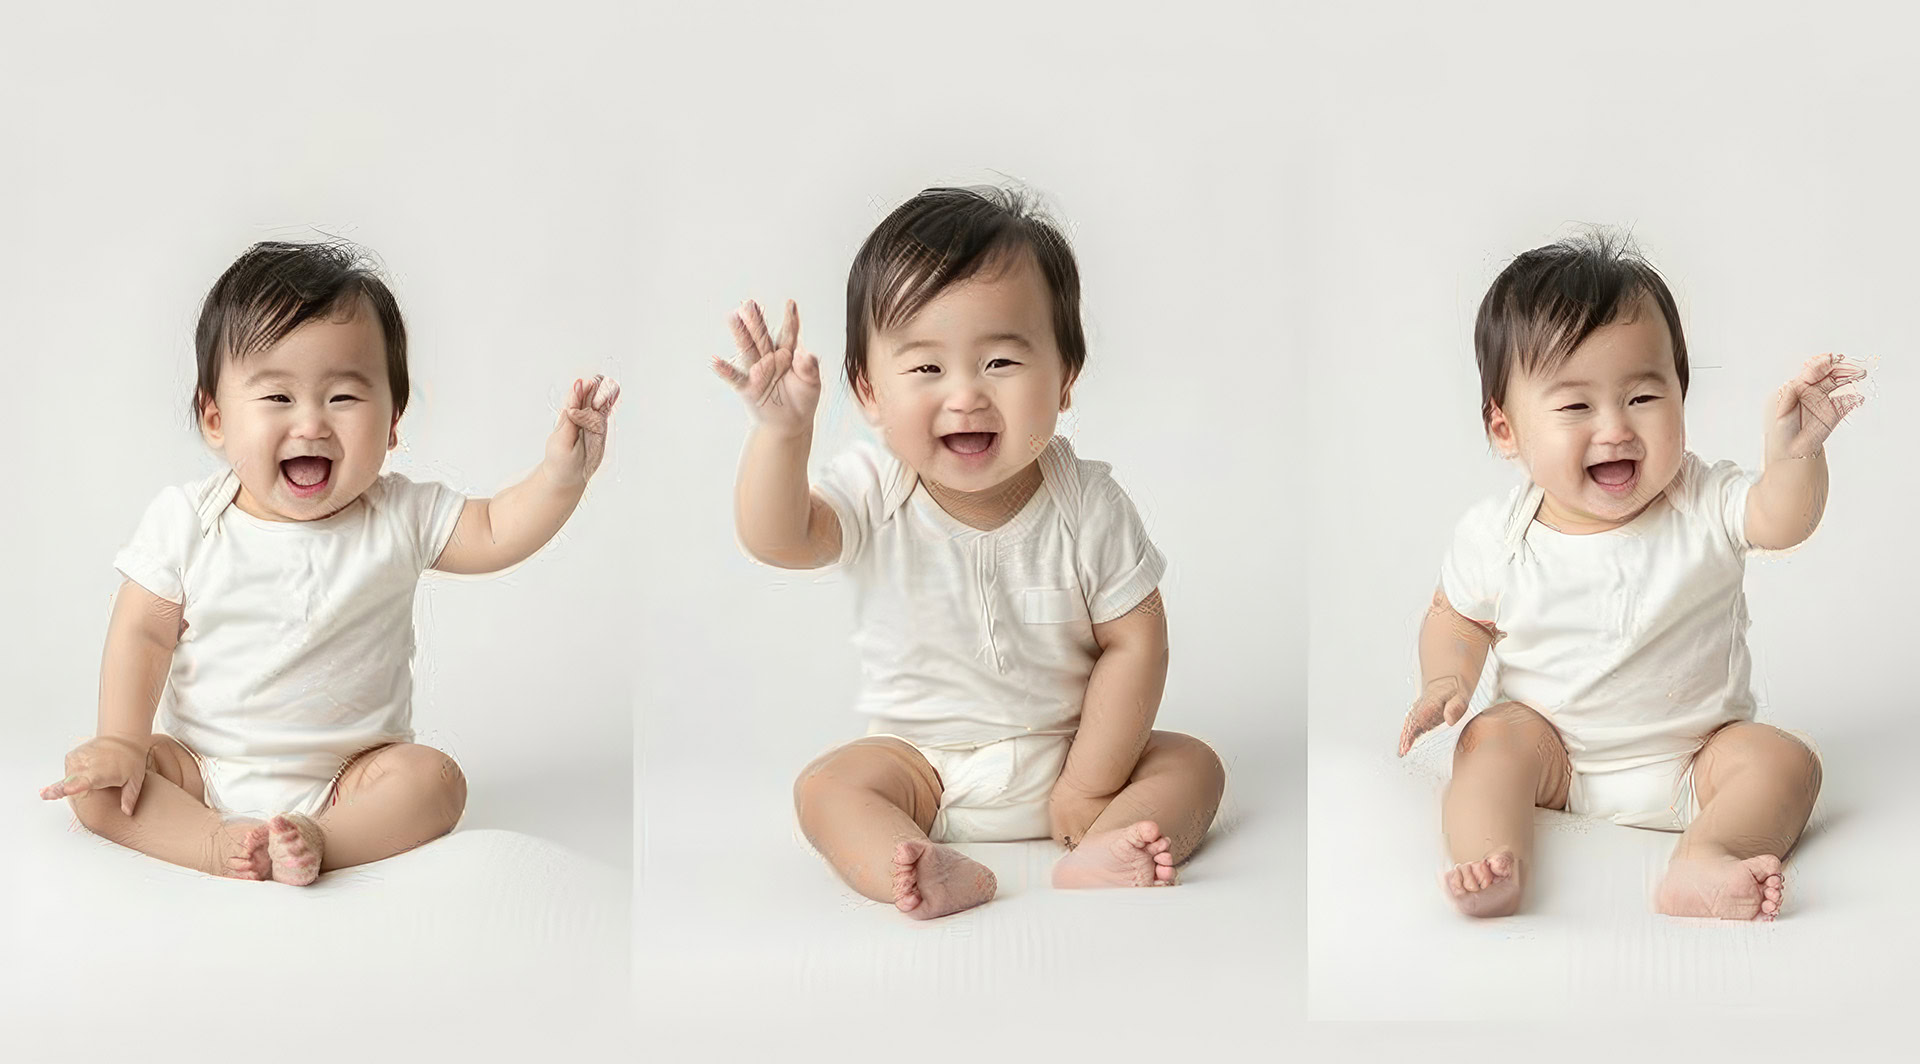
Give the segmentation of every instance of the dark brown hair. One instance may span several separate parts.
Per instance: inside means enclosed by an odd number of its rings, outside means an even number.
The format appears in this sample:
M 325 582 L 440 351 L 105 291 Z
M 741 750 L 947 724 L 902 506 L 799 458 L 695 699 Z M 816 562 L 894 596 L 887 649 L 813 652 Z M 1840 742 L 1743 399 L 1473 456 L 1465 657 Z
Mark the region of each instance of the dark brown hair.
M 1630 313 L 1643 295 L 1651 296 L 1663 315 L 1671 336 L 1677 375 L 1683 398 L 1689 382 L 1687 351 L 1677 306 L 1667 284 L 1624 235 L 1596 229 L 1519 255 L 1497 277 L 1481 303 L 1473 334 L 1481 381 L 1483 426 L 1489 424 L 1494 403 L 1505 404 L 1510 371 L 1516 366 L 1526 373 L 1552 373 L 1595 330 L 1616 320 L 1623 313 Z
M 301 244 L 268 241 L 254 244 L 222 274 L 204 300 L 195 335 L 197 383 L 191 406 L 196 423 L 214 395 L 224 364 L 269 349 L 307 321 L 351 309 L 364 296 L 378 317 L 385 343 L 387 372 L 396 418 L 405 410 L 409 392 L 405 329 L 395 297 L 381 278 L 369 253 L 346 241 Z
M 866 378 L 870 331 L 890 329 L 908 321 L 947 288 L 989 270 L 1003 268 L 1031 251 L 1050 289 L 1054 334 L 1069 380 L 1075 378 L 1086 360 L 1086 343 L 1079 312 L 1080 286 L 1076 261 L 1064 236 L 1022 192 L 988 186 L 972 188 L 935 188 L 924 190 L 890 213 L 869 236 L 856 255 L 848 278 L 844 375 L 855 391 Z

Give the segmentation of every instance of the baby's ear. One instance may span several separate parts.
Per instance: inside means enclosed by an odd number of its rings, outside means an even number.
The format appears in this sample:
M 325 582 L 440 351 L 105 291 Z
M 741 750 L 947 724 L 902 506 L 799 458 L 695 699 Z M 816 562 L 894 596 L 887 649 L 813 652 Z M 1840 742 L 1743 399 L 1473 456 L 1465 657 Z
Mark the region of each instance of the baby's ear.
M 1517 458 L 1519 450 L 1512 424 L 1496 400 L 1488 399 L 1487 436 L 1501 457 L 1507 459 Z
M 212 397 L 203 391 L 196 393 L 199 410 L 198 427 L 208 445 L 217 449 L 223 446 L 223 433 L 220 413 Z
M 398 448 L 399 442 L 397 431 L 399 416 L 395 415 L 390 425 L 388 450 L 390 452 Z
M 870 381 L 864 375 L 855 380 L 853 387 L 854 396 L 869 424 L 877 424 L 879 413 L 877 399 Z
M 1072 390 L 1077 381 L 1077 372 L 1068 376 L 1062 386 L 1059 408 L 1059 412 L 1065 412 L 1069 410 L 1071 405 L 1071 396 Z

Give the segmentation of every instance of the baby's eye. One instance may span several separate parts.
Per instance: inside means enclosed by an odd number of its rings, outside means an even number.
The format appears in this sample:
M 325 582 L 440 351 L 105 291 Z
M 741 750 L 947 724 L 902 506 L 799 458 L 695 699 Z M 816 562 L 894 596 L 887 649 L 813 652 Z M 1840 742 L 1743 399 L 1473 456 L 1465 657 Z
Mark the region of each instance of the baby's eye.
M 1637 396 L 1630 400 L 1630 405 L 1645 402 L 1655 401 L 1661 397 L 1649 394 Z
M 1558 411 L 1569 412 L 1574 412 L 1583 411 L 1588 408 L 1586 403 L 1575 403 L 1559 408 Z
M 996 358 L 989 361 L 987 369 L 991 369 L 1006 366 L 1016 366 L 1021 364 L 1017 361 L 1009 358 Z
M 335 402 L 346 401 L 359 401 L 359 397 L 347 394 L 341 394 L 333 397 L 331 401 Z
M 906 372 L 911 373 L 936 373 L 940 372 L 939 367 L 931 364 L 923 364 L 911 368 Z
M 279 403 L 290 403 L 291 399 L 287 396 L 283 394 L 273 394 L 262 397 L 264 401 Z

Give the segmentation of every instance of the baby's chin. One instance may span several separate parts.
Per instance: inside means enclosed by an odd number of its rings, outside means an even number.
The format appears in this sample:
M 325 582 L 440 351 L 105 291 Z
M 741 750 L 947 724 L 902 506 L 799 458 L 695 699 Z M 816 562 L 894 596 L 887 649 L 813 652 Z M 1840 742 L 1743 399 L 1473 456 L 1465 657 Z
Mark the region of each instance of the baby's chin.
M 259 484 L 256 477 L 242 475 L 241 482 L 252 506 L 243 506 L 243 510 L 262 511 L 268 519 L 292 522 L 304 522 L 324 519 L 342 511 L 366 492 L 378 474 L 341 468 L 337 463 L 330 477 L 315 490 L 309 485 L 303 491 L 288 483 L 281 470 L 275 466 L 272 478 Z
M 1624 481 L 1616 471 L 1602 471 L 1601 476 L 1611 483 L 1597 479 L 1592 470 L 1586 467 L 1554 478 L 1554 482 L 1542 484 L 1558 512 L 1583 521 L 1618 526 L 1634 519 L 1670 487 L 1678 472 L 1677 462 L 1664 469 L 1651 469 L 1645 461 L 1639 461 Z

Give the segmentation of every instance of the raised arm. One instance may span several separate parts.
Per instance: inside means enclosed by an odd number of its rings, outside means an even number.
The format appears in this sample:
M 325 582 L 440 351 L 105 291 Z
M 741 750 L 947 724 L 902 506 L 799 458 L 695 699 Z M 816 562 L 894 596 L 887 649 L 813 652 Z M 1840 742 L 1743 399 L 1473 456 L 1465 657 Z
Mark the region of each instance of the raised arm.
M 1399 742 L 1398 755 L 1405 756 L 1421 735 L 1443 724 L 1454 725 L 1464 716 L 1496 635 L 1491 626 L 1466 618 L 1453 609 L 1442 588 L 1437 587 L 1419 633 L 1418 646 L 1423 688 L 1406 718 Z
M 574 380 L 567 402 L 547 443 L 544 459 L 526 478 L 488 499 L 469 500 L 464 507 L 451 537 L 431 568 L 448 573 L 471 574 L 495 572 L 516 565 L 545 545 L 566 523 L 603 458 L 609 418 L 620 391 L 617 382 L 598 376 L 589 381 Z
M 67 754 L 65 778 L 41 790 L 41 797 L 51 800 L 73 796 L 98 788 L 122 787 L 122 810 L 131 816 L 144 783 L 146 754 L 152 741 L 152 722 L 170 670 L 172 654 L 182 630 L 182 606 L 160 598 L 135 582 L 124 581 L 115 596 L 102 662 L 96 736 Z
M 839 559 L 842 533 L 835 512 L 808 487 L 807 467 L 821 382 L 818 358 L 800 345 L 797 306 L 789 300 L 779 339 L 770 337 L 760 307 L 750 301 L 730 315 L 729 323 L 743 366 L 714 358 L 713 371 L 740 394 L 754 418 L 736 481 L 735 504 L 736 531 L 743 548 L 759 562 L 787 569 L 815 569 Z
M 1828 473 L 1823 443 L 1843 419 L 1864 401 L 1859 394 L 1832 395 L 1837 389 L 1864 379 L 1865 369 L 1841 357 L 1825 353 L 1807 361 L 1799 374 L 1775 393 L 1768 407 L 1764 472 L 1748 493 L 1744 520 L 1746 539 L 1756 547 L 1773 550 L 1790 548 L 1806 540 L 1819 525 L 1828 496 Z

